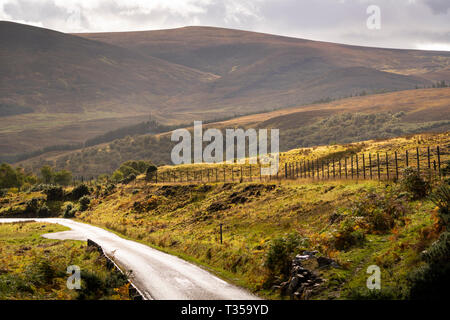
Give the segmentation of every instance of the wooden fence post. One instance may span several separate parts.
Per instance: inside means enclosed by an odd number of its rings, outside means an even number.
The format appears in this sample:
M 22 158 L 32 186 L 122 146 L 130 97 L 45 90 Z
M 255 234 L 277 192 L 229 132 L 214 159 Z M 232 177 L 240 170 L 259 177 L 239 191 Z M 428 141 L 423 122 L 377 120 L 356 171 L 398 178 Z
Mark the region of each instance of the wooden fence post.
M 358 181 L 359 179 L 359 162 L 358 158 L 359 160 L 358 154 L 356 154 L 356 176 Z
M 419 153 L 419 149 L 417 146 L 416 150 L 417 164 L 417 170 L 419 177 L 420 175 L 420 166 Z
M 387 179 L 388 181 L 390 177 L 389 176 L 389 163 L 388 154 L 386 151 L 386 165 L 387 175 Z
M 306 168 L 306 160 L 302 160 L 301 165 L 300 163 L 301 167 L 301 178 L 305 178 L 307 177 Z
M 324 165 L 323 160 L 321 160 L 322 174 L 322 179 L 325 180 L 325 178 Z
M 223 225 L 224 224 L 220 223 L 220 243 L 223 244 Z
M 315 173 L 314 160 L 311 161 L 311 166 L 312 178 L 314 181 L 315 177 Z
M 288 177 L 287 172 L 287 163 L 285 163 L 285 179 L 289 178 Z
M 440 153 L 440 149 L 438 145 L 437 149 L 438 161 L 438 167 L 439 175 L 440 179 L 442 175 L 441 170 L 441 166 Z
M 342 179 L 342 173 L 341 162 L 341 158 L 339 158 L 339 178 Z
M 309 160 L 305 160 L 305 179 L 309 177 Z
M 330 171 L 329 160 L 327 160 L 327 179 L 330 179 Z
M 344 165 L 345 167 L 345 178 L 347 179 L 348 178 L 347 163 L 347 157 L 345 157 Z
M 397 151 L 395 151 L 395 161 L 396 175 L 396 179 L 397 181 L 399 177 L 398 166 L 398 160 Z
M 363 166 L 363 177 L 364 181 L 366 179 L 366 175 L 365 162 L 365 155 L 363 152 L 362 156 Z
M 332 159 L 333 163 L 333 179 L 337 178 L 336 177 L 335 166 L 335 159 Z
M 300 160 L 299 165 L 299 177 L 302 178 L 303 177 L 302 164 Z
M 406 167 L 409 167 L 409 160 L 408 151 L 407 149 L 405 154 L 406 158 L 405 162 L 406 160 Z
M 372 181 L 373 177 L 372 166 L 371 153 L 369 153 L 369 168 L 370 178 Z
M 378 151 L 377 153 L 377 160 L 378 176 L 378 180 L 381 180 L 380 163 L 380 159 Z
M 307 163 L 307 177 L 310 178 L 311 178 L 311 174 L 310 170 L 311 170 L 310 160 L 308 158 Z
M 431 179 L 432 175 L 431 167 L 430 152 L 430 148 L 428 145 L 427 149 L 427 153 L 428 167 L 429 179 Z
M 242 181 L 244 181 L 243 174 L 243 167 L 241 164 L 240 169 L 240 181 L 244 182 Z
M 317 179 L 320 180 L 320 172 L 319 161 L 320 160 L 316 159 L 317 174 Z
M 353 155 L 351 155 L 351 175 L 352 181 L 354 177 L 353 162 Z

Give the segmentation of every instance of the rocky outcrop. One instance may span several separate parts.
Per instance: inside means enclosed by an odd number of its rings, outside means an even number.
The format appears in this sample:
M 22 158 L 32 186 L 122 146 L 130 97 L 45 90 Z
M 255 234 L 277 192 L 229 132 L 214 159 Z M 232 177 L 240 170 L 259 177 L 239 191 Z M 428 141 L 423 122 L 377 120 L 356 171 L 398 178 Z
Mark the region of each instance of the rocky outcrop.
M 293 299 L 300 299 L 305 300 L 309 298 L 314 291 L 319 290 L 325 280 L 320 277 L 317 272 L 321 269 L 333 267 L 338 268 L 341 266 L 332 259 L 325 257 L 316 257 L 317 251 L 303 251 L 302 254 L 299 254 L 293 259 L 292 264 L 290 279 L 272 288 L 280 290 L 282 295 L 289 295 Z

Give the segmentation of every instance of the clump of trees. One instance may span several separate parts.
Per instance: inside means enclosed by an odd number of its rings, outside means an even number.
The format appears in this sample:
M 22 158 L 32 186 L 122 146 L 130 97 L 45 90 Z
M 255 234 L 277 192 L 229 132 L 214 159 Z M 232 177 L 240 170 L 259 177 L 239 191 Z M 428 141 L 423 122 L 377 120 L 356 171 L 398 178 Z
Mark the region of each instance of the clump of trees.
M 137 176 L 141 174 L 145 174 L 149 168 L 154 167 L 152 163 L 148 161 L 139 160 L 139 161 L 130 160 L 122 163 L 118 169 L 113 172 L 112 179 L 113 181 L 120 182 L 124 181 L 126 183 L 133 181 Z
M 49 166 L 47 165 L 42 167 L 40 172 L 42 177 L 43 183 L 48 184 L 54 184 L 64 186 L 69 186 L 72 181 L 72 174 L 71 172 L 67 170 L 55 171 Z
M 433 84 L 432 87 L 435 88 L 445 88 L 450 86 L 447 84 L 446 84 L 445 80 L 441 80 L 443 81 L 439 81 Z
M 420 132 L 447 130 L 450 124 L 447 120 L 416 123 L 411 123 L 404 120 L 406 113 L 402 111 L 396 113 L 388 112 L 366 114 L 364 113 L 341 113 L 322 118 L 318 117 L 309 123 L 296 126 L 287 127 L 280 131 L 280 141 L 281 151 L 289 150 L 293 148 L 321 145 L 340 144 L 373 139 L 382 139 Z
M 42 167 L 40 171 L 40 177 L 38 177 L 30 171 L 28 171 L 21 167 L 15 168 L 8 164 L 4 163 L 0 165 L 0 189 L 5 189 L 16 188 L 20 189 L 29 188 L 39 183 L 47 185 L 69 186 L 72 182 L 72 173 L 67 170 L 56 171 L 48 165 Z
M 20 188 L 25 185 L 34 185 L 37 181 L 37 177 L 30 172 L 26 172 L 22 167 L 14 168 L 7 164 L 0 164 L 0 189 L 16 188 Z

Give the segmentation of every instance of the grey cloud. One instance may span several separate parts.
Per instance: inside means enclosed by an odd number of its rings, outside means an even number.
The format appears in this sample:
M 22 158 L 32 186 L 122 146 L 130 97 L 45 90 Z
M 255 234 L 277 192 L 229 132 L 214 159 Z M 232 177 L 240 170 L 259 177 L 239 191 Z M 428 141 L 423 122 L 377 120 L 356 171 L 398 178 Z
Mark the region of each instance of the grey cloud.
M 37 3 L 33 1 L 22 0 L 18 0 L 13 3 L 8 3 L 4 4 L 4 12 L 13 17 L 23 20 L 33 22 L 40 22 L 46 19 L 67 19 L 71 14 L 64 8 L 59 7 L 55 5 L 53 1 L 44 1 Z
M 446 14 L 450 8 L 450 1 L 448 0 L 425 0 L 426 5 L 429 6 L 434 14 Z
M 198 0 L 190 0 L 191 5 L 202 10 L 184 10 L 166 6 L 158 6 L 150 10 L 144 10 L 137 4 L 132 6 L 124 0 L 108 1 L 110 0 L 99 1 L 97 6 L 82 9 L 78 25 L 67 23 L 72 14 L 65 4 L 56 5 L 54 0 L 35 1 L 31 0 L 10 0 L 3 7 L 3 12 L 13 20 L 40 23 L 45 27 L 67 32 L 79 32 L 75 27 L 88 31 L 152 30 L 156 29 L 180 27 L 194 24 L 243 29 L 319 40 L 371 46 L 382 46 L 415 48 L 417 43 L 432 42 L 450 44 L 449 34 L 450 30 L 450 0 L 369 0 L 214 0 L 208 1 Z M 382 18 L 382 29 L 375 31 L 366 28 L 367 7 L 372 4 L 380 5 Z

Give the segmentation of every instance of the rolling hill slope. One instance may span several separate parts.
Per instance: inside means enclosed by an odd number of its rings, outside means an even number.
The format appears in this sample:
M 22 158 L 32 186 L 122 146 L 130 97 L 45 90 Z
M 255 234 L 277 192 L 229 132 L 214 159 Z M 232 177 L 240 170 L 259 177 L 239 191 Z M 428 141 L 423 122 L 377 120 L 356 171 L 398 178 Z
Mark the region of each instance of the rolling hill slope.
M 78 113 L 92 109 L 99 110 L 98 103 L 116 98 L 124 103 L 134 95 L 141 95 L 151 98 L 147 106 L 161 102 L 164 97 L 186 91 L 207 78 L 206 74 L 193 69 L 173 64 L 166 61 L 123 48 L 45 29 L 33 27 L 7 22 L 0 22 L 0 54 L 3 62 L 1 66 L 0 88 L 1 102 L 11 104 L 21 102 L 37 111 L 42 111 L 59 113 L 68 112 Z M 120 110 L 125 111 L 124 106 L 117 106 Z
M 256 67 L 265 59 L 277 58 L 282 63 L 287 65 L 314 64 L 322 71 L 329 65 L 340 67 L 365 66 L 383 71 L 406 75 L 416 75 L 431 80 L 440 80 L 444 74 L 449 80 L 449 63 L 450 53 L 428 51 L 388 49 L 353 46 L 286 37 L 268 34 L 229 29 L 210 27 L 197 27 L 193 26 L 175 29 L 133 32 L 93 33 L 75 34 L 79 36 L 131 49 L 182 65 L 223 76 L 230 73 Z M 317 62 L 327 62 L 325 66 L 317 64 Z M 436 78 L 432 73 L 443 73 Z
M 27 153 L 46 147 L 57 145 L 78 145 L 91 138 L 117 128 L 141 122 L 151 114 L 154 119 L 166 124 L 186 123 L 195 120 L 210 120 L 238 114 L 269 111 L 354 95 L 413 89 L 417 87 L 430 86 L 434 80 L 450 80 L 450 53 L 368 48 L 350 46 L 234 30 L 206 27 L 190 27 L 168 30 L 121 33 L 87 34 L 72 35 L 10 22 L 0 22 L 0 154 L 5 155 Z
M 204 125 L 204 129 L 211 127 L 221 129 L 238 127 L 243 128 L 278 128 L 280 132 L 280 152 L 296 148 L 330 144 L 355 142 L 372 139 L 396 137 L 413 133 L 450 131 L 450 88 L 413 90 L 359 97 L 354 97 L 327 103 L 304 106 L 245 116 L 225 121 L 212 123 Z M 60 169 L 64 168 L 72 171 L 77 176 L 93 176 L 103 173 L 110 173 L 127 160 L 150 160 L 159 165 L 171 163 L 170 154 L 175 142 L 170 142 L 170 132 L 157 135 L 138 135 L 115 140 L 111 142 L 70 152 L 51 152 L 16 164 L 37 171 L 46 163 Z
M 335 98 L 357 94 L 363 91 L 374 92 L 413 89 L 417 86 L 430 85 L 430 81 L 450 80 L 450 52 L 428 52 L 409 50 L 396 50 L 360 47 L 312 41 L 244 31 L 207 27 L 187 27 L 177 29 L 141 32 L 79 34 L 80 36 L 124 47 L 169 61 L 215 74 L 220 78 L 202 86 L 202 97 L 207 99 L 201 104 L 205 108 L 216 108 L 220 106 L 244 106 L 248 108 L 270 109 L 308 103 L 328 97 Z M 199 97 L 195 94 L 188 102 L 193 103 Z

